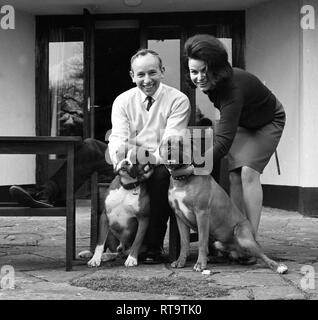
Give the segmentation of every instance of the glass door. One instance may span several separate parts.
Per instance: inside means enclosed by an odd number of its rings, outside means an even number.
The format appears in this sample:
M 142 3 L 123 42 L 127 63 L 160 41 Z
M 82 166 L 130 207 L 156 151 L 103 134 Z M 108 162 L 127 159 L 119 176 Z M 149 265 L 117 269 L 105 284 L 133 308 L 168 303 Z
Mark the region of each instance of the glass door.
M 48 135 L 55 136 L 80 136 L 85 138 L 94 136 L 94 56 L 94 17 L 84 8 L 83 21 L 84 27 L 54 27 L 49 29 L 48 58 L 48 71 L 49 85 L 48 102 L 49 106 L 48 116 L 50 120 L 48 130 Z
M 49 105 L 51 121 L 50 128 L 50 136 L 83 136 L 84 130 L 83 126 L 84 122 L 84 89 L 83 66 L 83 41 L 50 41 L 49 46 Z
M 47 68 L 46 72 L 48 81 L 46 95 L 47 108 L 42 111 L 42 105 L 40 105 L 39 113 L 44 123 L 40 125 L 40 135 L 57 136 L 80 136 L 84 139 L 90 136 L 90 121 L 88 105 L 88 90 L 90 90 L 90 76 L 85 75 L 89 72 L 86 65 L 86 52 L 87 42 L 86 29 L 82 24 L 76 23 L 66 26 L 62 22 L 61 25 L 47 25 Z M 39 156 L 37 160 L 37 181 L 40 185 L 44 183 L 65 163 L 64 156 L 58 155 L 49 155 L 49 157 Z M 88 193 L 90 188 L 84 186 L 76 195 L 84 198 Z M 42 82 L 45 77 L 45 69 L 43 73 L 38 75 Z M 39 92 L 44 96 L 44 91 Z M 89 42 L 89 49 L 91 45 Z
M 95 33 L 94 16 L 86 9 L 83 10 L 84 24 L 84 65 L 83 63 L 84 71 L 84 125 L 84 137 L 87 138 L 89 137 L 94 138 L 95 136 L 94 130 L 95 110 L 95 84 L 94 80 L 95 74 Z

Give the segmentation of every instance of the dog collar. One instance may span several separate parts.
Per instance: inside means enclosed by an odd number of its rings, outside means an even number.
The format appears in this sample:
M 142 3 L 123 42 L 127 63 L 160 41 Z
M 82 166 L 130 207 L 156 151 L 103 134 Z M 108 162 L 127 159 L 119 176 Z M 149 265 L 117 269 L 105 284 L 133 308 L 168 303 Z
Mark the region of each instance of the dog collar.
M 189 175 L 181 175 L 183 176 L 179 176 L 171 177 L 175 180 L 184 180 L 189 177 L 187 176 Z
M 171 173 L 172 178 L 175 180 L 184 180 L 190 176 L 193 175 L 194 169 L 193 164 L 189 165 L 189 166 L 174 170 Z
M 142 182 L 138 181 L 132 183 L 124 184 L 123 184 L 121 180 L 120 179 L 120 183 L 123 188 L 127 190 L 131 190 L 137 188 L 140 184 Z

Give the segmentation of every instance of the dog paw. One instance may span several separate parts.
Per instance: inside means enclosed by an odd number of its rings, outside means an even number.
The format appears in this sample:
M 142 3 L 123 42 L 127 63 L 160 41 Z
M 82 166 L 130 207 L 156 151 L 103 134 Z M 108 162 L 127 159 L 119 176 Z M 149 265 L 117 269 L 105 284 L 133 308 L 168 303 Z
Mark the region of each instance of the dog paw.
M 138 265 L 138 262 L 136 258 L 130 255 L 129 255 L 127 259 L 126 260 L 124 265 L 127 267 L 133 267 Z
M 180 259 L 179 257 L 179 259 L 171 263 L 171 267 L 174 268 L 183 268 L 185 265 L 186 260 L 184 259 Z
M 81 251 L 78 255 L 78 257 L 84 259 L 88 259 L 92 257 L 93 255 L 93 253 L 92 252 L 88 250 L 83 250 L 85 251 Z
M 288 271 L 288 267 L 284 264 L 279 264 L 276 271 L 278 272 L 276 273 L 282 274 L 286 274 Z
M 206 261 L 205 263 L 198 261 L 197 261 L 193 268 L 193 270 L 197 272 L 201 272 L 206 269 L 207 265 Z
M 101 263 L 101 257 L 92 256 L 94 257 L 92 259 L 88 261 L 87 265 L 90 267 L 99 267 Z

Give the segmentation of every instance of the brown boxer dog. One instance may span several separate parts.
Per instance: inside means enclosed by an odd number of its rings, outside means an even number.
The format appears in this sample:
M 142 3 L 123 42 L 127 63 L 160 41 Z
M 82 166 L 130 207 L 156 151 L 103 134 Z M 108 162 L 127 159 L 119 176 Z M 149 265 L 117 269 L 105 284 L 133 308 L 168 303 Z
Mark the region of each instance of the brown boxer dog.
M 184 152 L 184 149 L 190 150 L 189 142 L 178 136 L 172 136 L 160 146 L 160 155 L 164 160 L 165 164 L 171 175 L 169 191 L 169 202 L 176 215 L 178 227 L 180 233 L 181 247 L 180 254 L 177 260 L 170 265 L 175 268 L 181 268 L 185 266 L 186 260 L 189 253 L 190 241 L 190 229 L 197 231 L 199 240 L 199 252 L 197 261 L 194 266 L 194 271 L 203 271 L 207 266 L 207 260 L 208 246 L 216 243 L 219 250 L 230 252 L 236 252 L 240 257 L 248 254 L 262 259 L 269 268 L 279 273 L 285 273 L 289 270 L 286 265 L 277 263 L 264 254 L 260 246 L 255 239 L 250 223 L 244 214 L 240 211 L 227 194 L 216 182 L 210 174 L 206 175 L 194 175 L 195 169 L 191 163 L 192 157 L 188 152 Z M 172 159 L 174 155 L 178 155 L 178 159 Z
M 115 169 L 117 174 L 107 191 L 105 198 L 105 209 L 102 213 L 99 220 L 99 228 L 97 245 L 93 257 L 91 251 L 83 251 L 78 255 L 82 258 L 88 258 L 92 257 L 88 262 L 88 266 L 93 267 L 98 267 L 102 261 L 108 261 L 114 259 L 118 254 L 127 255 L 127 250 L 130 248 L 128 257 L 125 262 L 126 268 L 138 265 L 138 254 L 148 226 L 150 211 L 150 201 L 145 182 L 152 175 L 154 161 L 151 154 L 147 150 L 140 148 L 133 148 L 128 152 L 127 156 L 118 163 Z M 106 247 L 110 252 L 104 253 Z

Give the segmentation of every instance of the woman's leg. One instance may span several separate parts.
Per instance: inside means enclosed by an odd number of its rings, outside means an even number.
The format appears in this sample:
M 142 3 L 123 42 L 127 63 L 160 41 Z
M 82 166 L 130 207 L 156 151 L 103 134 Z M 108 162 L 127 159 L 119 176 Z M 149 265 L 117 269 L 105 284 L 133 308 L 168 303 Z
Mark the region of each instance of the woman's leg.
M 241 171 L 242 189 L 244 203 L 245 207 L 245 211 L 246 215 L 252 226 L 255 237 L 258 230 L 260 219 L 262 207 L 263 197 L 263 193 L 261 184 L 260 179 L 260 173 L 250 167 L 244 166 Z
M 230 171 L 229 175 L 230 185 L 230 196 L 235 205 L 236 205 L 241 212 L 245 213 L 245 210 L 243 196 L 242 184 L 241 173 L 241 168 L 233 171 Z

